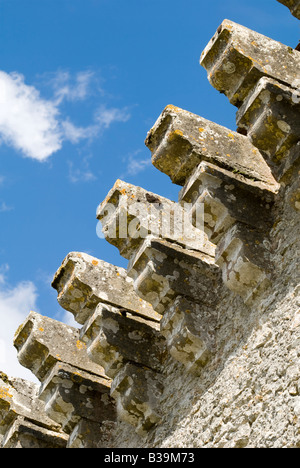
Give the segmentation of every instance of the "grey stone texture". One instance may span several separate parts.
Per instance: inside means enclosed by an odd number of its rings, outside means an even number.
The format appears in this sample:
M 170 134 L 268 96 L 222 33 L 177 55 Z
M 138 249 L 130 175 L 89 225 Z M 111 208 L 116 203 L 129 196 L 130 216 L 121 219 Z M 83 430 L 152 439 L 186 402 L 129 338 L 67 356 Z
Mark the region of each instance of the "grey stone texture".
M 107 241 L 119 249 L 120 253 L 124 258 L 129 259 L 133 256 L 149 235 L 159 238 L 164 238 L 195 250 L 201 250 L 206 249 L 210 255 L 214 255 L 214 247 L 199 230 L 195 228 L 189 221 L 184 209 L 179 204 L 141 188 L 118 180 L 110 191 L 106 198 L 99 206 L 97 212 L 97 218 L 101 221 L 103 228 L 103 232 Z
M 53 286 L 57 291 L 59 304 L 74 315 L 81 328 L 74 328 L 32 312 L 16 332 L 15 344 L 20 362 L 39 378 L 41 386 L 0 374 L 0 446 L 4 448 L 183 448 L 300 448 L 300 237 L 300 201 L 299 52 L 226 19 L 202 54 L 201 61 L 213 86 L 227 95 L 231 103 L 238 107 L 237 116 L 238 131 L 234 132 L 174 106 L 167 106 L 147 136 L 146 143 L 152 154 L 152 163 L 181 187 L 177 203 L 153 193 L 118 180 L 96 212 L 106 238 L 128 261 L 127 271 L 82 253 L 72 252 L 66 257 L 54 278 Z M 283 1 L 297 17 L 299 1 Z M 179 237 L 176 229 L 183 219 L 188 227 Z
M 169 105 L 165 109 L 147 136 L 146 143 L 152 154 L 152 162 L 156 168 L 168 175 L 174 184 L 184 185 L 187 179 L 203 160 L 233 172 L 238 172 L 248 178 L 256 180 L 272 185 L 277 185 L 271 172 L 263 157 L 255 146 L 244 136 L 208 120 L 177 107 Z
M 132 281 L 127 275 L 124 269 L 113 265 L 81 252 L 72 252 L 67 255 L 58 271 L 56 273 L 52 285 L 58 291 L 58 301 L 61 306 L 73 314 L 75 319 L 82 326 L 94 311 L 98 303 L 105 303 L 119 307 L 146 318 L 159 322 L 160 316 L 152 309 L 150 305 L 139 298 L 135 293 L 132 286 Z
M 267 77 L 275 80 L 284 85 L 297 88 L 296 83 L 300 75 L 300 53 L 292 48 L 233 22 L 225 19 L 218 29 L 215 35 L 202 53 L 200 63 L 208 71 L 208 78 L 213 87 L 227 96 L 232 104 L 240 108 L 249 93 L 257 84 L 262 77 Z

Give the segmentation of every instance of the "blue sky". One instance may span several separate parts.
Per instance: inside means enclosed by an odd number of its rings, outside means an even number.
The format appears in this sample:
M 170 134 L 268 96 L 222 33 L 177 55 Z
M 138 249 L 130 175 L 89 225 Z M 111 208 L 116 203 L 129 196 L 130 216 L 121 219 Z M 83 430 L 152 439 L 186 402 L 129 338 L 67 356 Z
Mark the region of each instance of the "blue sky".
M 96 208 L 118 178 L 176 200 L 179 188 L 171 184 L 168 178 L 151 166 L 150 153 L 144 144 L 145 136 L 167 104 L 176 105 L 235 130 L 235 108 L 208 83 L 205 70 L 199 66 L 200 54 L 225 17 L 293 47 L 297 45 L 300 38 L 299 24 L 286 7 L 273 0 L 216 0 L 209 2 L 198 0 L 22 0 L 0 0 L 0 321 L 0 369 L 12 375 L 26 375 L 16 364 L 15 354 L 9 346 L 12 333 L 32 309 L 42 314 L 61 320 L 69 320 L 56 301 L 56 293 L 50 286 L 53 275 L 69 251 L 83 251 L 109 262 L 122 266 L 127 266 L 116 249 L 96 236 Z

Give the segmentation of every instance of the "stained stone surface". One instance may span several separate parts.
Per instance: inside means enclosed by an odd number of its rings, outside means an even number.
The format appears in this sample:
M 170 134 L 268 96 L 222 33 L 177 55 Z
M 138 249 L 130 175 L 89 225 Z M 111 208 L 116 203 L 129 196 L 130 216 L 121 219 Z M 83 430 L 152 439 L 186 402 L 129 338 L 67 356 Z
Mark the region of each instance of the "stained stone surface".
M 237 172 L 250 179 L 276 186 L 276 183 L 269 168 L 260 152 L 251 143 L 248 138 L 242 135 L 175 106 L 167 106 L 147 136 L 146 143 L 152 154 L 152 162 L 156 168 L 169 176 L 174 184 L 184 185 L 194 170 L 203 160 L 233 172 Z
M 99 303 L 93 315 L 81 330 L 81 339 L 86 343 L 88 354 L 93 361 L 101 363 L 104 366 L 105 372 L 109 377 L 114 378 L 127 361 L 133 362 L 159 371 L 162 367 L 162 362 L 164 354 L 164 341 L 159 332 L 159 325 L 128 313 L 121 312 L 119 309 Z
M 228 20 L 224 20 L 202 54 L 200 63 L 208 71 L 208 78 L 213 87 L 227 96 L 232 104 L 240 107 L 248 94 L 263 76 L 274 79 L 285 85 L 296 88 L 300 73 L 300 52 L 238 24 Z
M 100 205 L 97 211 L 97 218 L 101 221 L 103 228 L 103 232 L 107 241 L 119 249 L 121 255 L 127 259 L 131 258 L 143 243 L 148 236 L 167 239 L 191 249 L 205 251 L 210 255 L 214 255 L 214 246 L 207 239 L 203 232 L 193 226 L 184 208 L 177 203 L 148 191 L 142 188 L 118 180 L 110 191 L 107 197 Z
M 147 239 L 128 266 L 128 273 L 134 280 L 134 285 L 135 289 L 139 295 L 149 301 L 158 312 L 163 314 L 170 303 L 175 299 L 177 295 L 183 295 L 190 298 L 196 302 L 213 305 L 217 294 L 221 287 L 221 278 L 219 268 L 214 262 L 213 258 L 201 252 L 187 250 L 177 245 L 158 239 Z
M 292 89 L 272 79 L 264 77 L 260 79 L 257 85 L 251 92 L 237 113 L 237 123 L 239 127 L 247 130 L 247 136 L 257 148 L 261 151 L 272 170 L 275 177 L 279 180 L 284 174 L 295 162 L 297 158 L 293 150 L 300 138 L 300 78 L 298 81 L 297 89 Z
M 59 269 L 55 275 L 52 285 L 58 292 L 58 301 L 61 306 L 73 314 L 77 322 L 83 325 L 88 318 L 92 315 L 96 307 L 99 302 L 105 303 L 123 308 L 142 317 L 158 322 L 160 318 L 158 314 L 154 312 L 151 306 L 136 295 L 133 289 L 132 280 L 126 275 L 126 270 L 95 258 L 84 253 L 74 252 L 70 252 L 67 256 Z
M 15 335 L 14 344 L 18 352 L 18 361 L 25 367 L 31 370 L 40 381 L 43 381 L 47 374 L 57 362 L 62 362 L 67 363 L 95 374 L 104 376 L 104 369 L 100 366 L 91 362 L 87 356 L 85 344 L 79 340 L 79 330 L 62 323 L 36 313 L 32 311 L 23 324 L 20 326 Z

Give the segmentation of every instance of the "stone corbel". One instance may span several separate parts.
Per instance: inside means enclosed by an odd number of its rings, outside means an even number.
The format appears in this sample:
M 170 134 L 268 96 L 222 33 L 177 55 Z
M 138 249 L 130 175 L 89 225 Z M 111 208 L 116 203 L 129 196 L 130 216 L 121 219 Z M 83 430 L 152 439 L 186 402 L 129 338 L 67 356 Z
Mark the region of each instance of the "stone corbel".
M 243 104 L 237 112 L 237 123 L 239 127 L 245 129 L 248 137 L 251 141 L 261 152 L 264 156 L 276 179 L 280 180 L 283 176 L 299 158 L 299 146 L 297 149 L 297 144 L 300 139 L 300 78 L 298 78 L 297 85 L 297 89 L 286 86 L 275 80 L 263 77 L 251 91 Z M 300 59 L 300 52 L 294 52 L 298 54 Z
M 71 252 L 66 257 L 54 277 L 52 285 L 58 292 L 58 302 L 65 309 L 73 314 L 76 321 L 82 325 L 87 321 L 94 312 L 98 303 L 106 303 L 110 305 L 122 308 L 137 315 L 159 322 L 160 316 L 153 310 L 149 304 L 139 298 L 134 291 L 132 279 L 128 278 L 126 270 L 103 261 L 84 253 L 76 252 Z
M 289 47 L 229 20 L 224 20 L 218 29 L 215 35 L 202 53 L 200 63 L 208 71 L 208 78 L 213 87 L 227 96 L 232 104 L 238 107 L 242 105 L 248 95 L 255 87 L 262 77 L 271 78 L 287 86 L 295 88 L 300 75 L 300 53 Z

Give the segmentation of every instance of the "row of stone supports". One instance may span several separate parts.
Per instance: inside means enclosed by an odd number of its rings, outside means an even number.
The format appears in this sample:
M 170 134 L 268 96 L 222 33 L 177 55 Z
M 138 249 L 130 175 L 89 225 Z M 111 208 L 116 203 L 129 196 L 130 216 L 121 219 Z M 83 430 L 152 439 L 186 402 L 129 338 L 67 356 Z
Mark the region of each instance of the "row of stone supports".
M 216 351 L 216 337 L 218 326 L 218 308 L 228 291 L 239 296 L 251 308 L 268 289 L 272 281 L 271 245 L 268 234 L 276 221 L 274 208 L 281 192 L 289 182 L 294 167 L 299 162 L 300 56 L 299 52 L 225 19 L 202 54 L 201 63 L 208 72 L 209 81 L 237 107 L 237 132 L 231 130 L 174 106 L 167 106 L 147 136 L 146 143 L 151 152 L 153 165 L 171 178 L 172 182 L 181 186 L 178 203 L 118 180 L 96 212 L 106 240 L 117 248 L 128 263 L 127 271 L 85 254 L 73 252 L 68 255 L 54 277 L 53 286 L 57 291 L 59 304 L 72 314 L 82 328 L 76 329 L 32 312 L 16 333 L 15 344 L 21 364 L 30 369 L 41 382 L 41 387 L 3 377 L 0 383 L 0 428 L 3 446 L 100 447 L 112 446 L 115 426 L 120 419 L 133 426 L 140 436 L 145 436 L 159 424 L 162 416 L 160 402 L 164 389 L 164 373 L 170 358 L 184 365 L 186 371 L 198 375 Z M 280 2 L 287 5 L 296 16 L 299 12 L 298 2 Z M 296 186 L 293 203 L 298 210 L 299 203 Z

